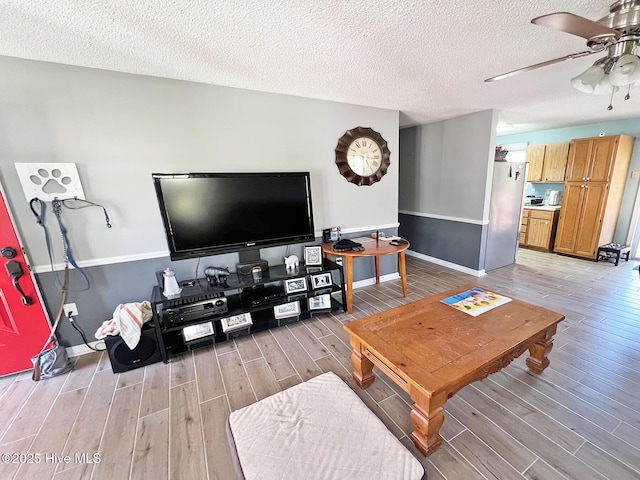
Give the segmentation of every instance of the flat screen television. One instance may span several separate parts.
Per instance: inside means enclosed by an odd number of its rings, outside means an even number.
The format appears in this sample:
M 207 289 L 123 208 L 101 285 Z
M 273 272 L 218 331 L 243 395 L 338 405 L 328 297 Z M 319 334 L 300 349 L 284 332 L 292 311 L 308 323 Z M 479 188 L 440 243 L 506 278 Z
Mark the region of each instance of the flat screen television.
M 285 173 L 220 173 L 152 174 L 172 261 L 239 251 L 241 261 L 259 258 L 259 248 L 313 241 L 315 237 L 309 172 L 289 172 Z

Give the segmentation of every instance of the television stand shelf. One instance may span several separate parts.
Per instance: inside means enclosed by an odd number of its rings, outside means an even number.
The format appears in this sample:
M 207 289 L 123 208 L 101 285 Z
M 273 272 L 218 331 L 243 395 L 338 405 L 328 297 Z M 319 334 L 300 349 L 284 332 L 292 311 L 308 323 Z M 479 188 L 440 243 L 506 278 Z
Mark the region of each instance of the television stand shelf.
M 151 301 L 155 328 L 163 361 L 167 364 L 174 355 L 253 333 L 310 318 L 314 315 L 341 310 L 345 311 L 346 297 L 343 267 L 328 259 L 323 259 L 323 265 L 308 267 L 301 267 L 293 271 L 287 271 L 283 265 L 271 266 L 261 280 L 256 281 L 250 276 L 231 274 L 224 284 L 212 285 L 205 278 L 179 282 L 183 291 L 177 296 L 167 300 L 159 286 L 153 288 Z M 305 288 L 295 288 L 285 291 L 285 283 L 304 278 Z M 225 332 L 222 324 L 237 324 Z M 247 313 L 251 316 L 250 324 L 243 315 Z

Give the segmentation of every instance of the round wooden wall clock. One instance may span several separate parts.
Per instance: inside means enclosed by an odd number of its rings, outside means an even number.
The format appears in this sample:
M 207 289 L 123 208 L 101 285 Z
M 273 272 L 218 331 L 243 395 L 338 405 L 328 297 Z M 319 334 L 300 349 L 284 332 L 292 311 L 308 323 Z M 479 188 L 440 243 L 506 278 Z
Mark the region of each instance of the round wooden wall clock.
M 371 185 L 379 181 L 385 175 L 390 164 L 390 152 L 384 139 L 378 132 L 366 127 L 358 127 L 348 131 L 341 137 L 335 150 L 336 156 L 336 163 L 340 172 L 348 181 L 357 185 Z

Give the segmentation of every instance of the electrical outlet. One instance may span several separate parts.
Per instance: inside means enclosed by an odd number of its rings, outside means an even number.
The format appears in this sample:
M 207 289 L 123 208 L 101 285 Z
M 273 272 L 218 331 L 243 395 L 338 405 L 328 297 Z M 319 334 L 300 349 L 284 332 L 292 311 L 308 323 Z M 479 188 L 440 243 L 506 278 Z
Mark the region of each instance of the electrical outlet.
M 66 303 L 68 304 L 64 304 L 63 309 L 64 309 L 64 313 L 67 318 L 71 316 L 72 317 L 78 316 L 78 311 L 77 307 L 75 303 Z

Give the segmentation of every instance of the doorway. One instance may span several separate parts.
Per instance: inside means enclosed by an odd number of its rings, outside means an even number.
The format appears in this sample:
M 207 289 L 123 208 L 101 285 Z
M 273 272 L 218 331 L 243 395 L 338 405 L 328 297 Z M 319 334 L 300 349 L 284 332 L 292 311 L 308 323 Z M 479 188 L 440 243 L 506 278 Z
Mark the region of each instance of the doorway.
M 0 255 L 0 334 L 0 376 L 32 369 L 31 358 L 39 353 L 50 333 L 50 323 L 34 278 L 31 272 L 7 204 L 4 190 L 0 183 Z

